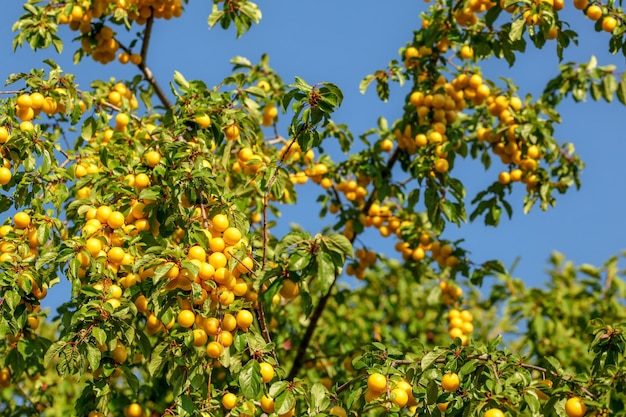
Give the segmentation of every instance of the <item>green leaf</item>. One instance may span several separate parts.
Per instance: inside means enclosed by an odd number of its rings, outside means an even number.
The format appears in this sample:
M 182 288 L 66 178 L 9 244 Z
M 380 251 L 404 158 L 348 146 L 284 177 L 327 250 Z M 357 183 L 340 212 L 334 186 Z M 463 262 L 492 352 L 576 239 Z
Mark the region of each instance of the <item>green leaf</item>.
M 533 415 L 538 415 L 541 407 L 539 400 L 536 393 L 534 392 L 530 392 L 532 393 L 526 393 L 523 398 L 525 403 L 528 407 Z
M 106 332 L 102 329 L 98 327 L 94 327 L 91 332 L 94 337 L 99 344 L 103 345 L 105 344 L 107 339 Z
M 297 251 L 290 255 L 288 269 L 290 271 L 300 271 L 304 269 L 311 261 L 311 253 L 307 251 Z
M 87 352 L 87 359 L 89 363 L 91 370 L 96 370 L 100 366 L 101 354 L 101 353 L 97 346 L 89 343 L 86 344 Z
M 132 369 L 127 366 L 123 366 L 121 367 L 124 372 L 127 381 L 129 386 L 135 395 L 139 392 L 140 384 L 138 377 L 132 372 Z
M 626 80 L 623 76 L 616 91 L 618 99 L 622 104 L 626 105 Z
M 299 77 L 296 76 L 295 79 L 295 86 L 300 90 L 308 93 L 312 91 L 312 87 L 305 82 L 304 80 Z
M 64 341 L 56 341 L 49 347 L 44 356 L 43 364 L 45 368 L 49 367 L 52 361 L 63 349 L 67 343 Z
M 168 347 L 168 343 L 161 343 L 155 347 L 150 358 L 150 361 L 148 365 L 148 371 L 151 376 L 155 376 L 158 371 L 162 369 L 162 365 L 165 358 L 165 352 Z
M 438 359 L 442 356 L 445 355 L 445 351 L 431 351 L 433 352 L 428 352 L 421 360 L 421 366 L 422 372 L 423 372 L 430 368 L 436 361 Z
M 375 76 L 370 74 L 371 75 L 367 75 L 360 83 L 359 86 L 359 90 L 361 94 L 365 94 L 366 91 L 370 84 L 374 81 L 376 77 Z
M 602 85 L 603 89 L 602 90 L 603 96 L 606 101 L 610 103 L 613 98 L 613 94 L 617 91 L 618 85 L 616 80 L 614 76 L 609 74 L 604 77 L 602 81 Z
M 600 85 L 592 82 L 591 84 L 590 82 L 590 92 L 592 97 L 594 101 L 598 101 L 602 96 L 602 92 L 601 87 Z
M 183 91 L 189 89 L 189 84 L 188 82 L 182 74 L 178 71 L 174 71 L 174 80 L 176 84 L 183 88 Z
M 318 413 L 325 409 L 329 408 L 330 402 L 329 393 L 323 384 L 319 383 L 315 383 L 311 388 L 311 408 L 313 413 Z
M 261 385 L 262 387 L 262 382 L 260 372 L 260 366 L 257 361 L 251 360 L 243 367 L 239 375 L 238 382 L 239 380 L 239 386 L 243 395 L 249 399 L 255 399 L 260 397 L 262 392 Z
M 4 301 L 8 306 L 11 311 L 14 311 L 19 303 L 20 303 L 21 299 L 20 295 L 16 292 L 11 290 L 7 290 L 2 296 Z
M 310 237 L 300 232 L 290 232 L 282 238 L 278 245 L 277 243 L 275 250 L 277 254 L 281 254 L 285 253 L 289 247 L 297 244 L 301 242 Z
M 437 401 L 439 389 L 437 382 L 434 380 L 430 380 L 428 385 L 427 388 L 427 396 L 426 400 L 428 405 L 431 405 L 436 403 Z
M 64 46 L 62 39 L 55 35 L 52 35 L 52 43 L 57 53 L 60 54 L 63 52 Z
M 563 372 L 562 366 L 559 360 L 552 356 L 548 356 L 544 358 L 548 361 L 548 362 L 550 366 L 549 368 L 553 373 L 560 374 Z
M 441 205 L 441 209 L 443 213 L 448 220 L 457 224 L 460 225 L 460 222 L 458 217 L 456 208 L 455 204 L 449 201 L 443 201 Z
M 241 4 L 239 9 L 241 13 L 245 15 L 252 21 L 257 25 L 260 21 L 262 15 L 261 11 L 255 3 L 248 1 L 246 1 Z
M 94 134 L 95 121 L 92 117 L 88 117 L 83 124 L 81 132 L 81 137 L 86 141 L 87 141 L 91 140 Z
M 208 24 L 210 28 L 212 28 L 224 17 L 225 13 L 224 11 L 223 11 L 218 8 L 217 4 L 214 4 L 212 10 L 212 11 L 208 18 Z
M 319 252 L 316 257 L 317 265 L 317 273 L 318 283 L 320 286 L 320 290 L 322 294 L 326 294 L 334 282 L 336 277 L 335 272 L 335 267 L 332 256 L 326 252 Z
M 454 196 L 459 200 L 463 200 L 466 196 L 466 192 L 463 184 L 460 180 L 453 178 L 449 177 L 451 178 L 448 178 L 447 184 L 452 188 Z
M 182 411 L 183 411 L 189 415 L 193 415 L 193 413 L 196 409 L 193 399 L 188 395 L 182 395 L 180 398 L 181 405 Z
M 345 258 L 345 257 L 354 258 L 354 251 L 352 243 L 344 235 L 340 234 L 333 234 L 328 236 L 325 236 L 323 241 L 328 248 L 328 249 L 341 255 Z
M 269 392 L 269 396 L 273 398 L 277 398 L 281 393 L 285 391 L 289 384 L 287 381 L 280 381 L 273 383 L 270 387 Z
M 289 390 L 285 390 L 275 398 L 275 412 L 279 415 L 284 414 L 290 411 L 295 405 L 295 397 L 293 393 Z
M 509 39 L 513 42 L 514 42 L 521 39 L 525 28 L 525 21 L 523 18 L 519 18 L 512 23 L 511 28 L 509 34 Z
M 174 264 L 165 264 L 158 266 L 155 270 L 155 272 L 153 278 L 154 283 L 158 283 L 174 266 Z

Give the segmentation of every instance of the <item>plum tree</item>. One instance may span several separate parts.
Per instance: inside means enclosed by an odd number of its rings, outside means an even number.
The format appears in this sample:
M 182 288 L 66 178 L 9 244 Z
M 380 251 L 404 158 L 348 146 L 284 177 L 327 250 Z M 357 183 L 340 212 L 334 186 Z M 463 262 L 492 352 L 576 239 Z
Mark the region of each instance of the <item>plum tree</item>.
M 331 118 L 344 99 L 339 87 L 329 82 L 283 81 L 264 54 L 258 63 L 234 56 L 232 73 L 213 88 L 176 72 L 168 95 L 149 69 L 150 39 L 158 21 L 184 16 L 186 0 L 30 0 L 15 25 L 15 47 L 26 44 L 35 50 L 76 45 L 75 62 L 89 57 L 114 71 L 118 64 L 134 65 L 141 75 L 131 80 L 94 80 L 89 88 L 77 87 L 74 76 L 47 59 L 47 67 L 10 75 L 0 103 L 0 212 L 12 211 L 0 228 L 0 411 L 7 416 L 116 416 L 397 415 L 546 416 L 624 415 L 626 288 L 616 255 L 599 267 L 574 265 L 557 252 L 551 256 L 550 282 L 543 288 L 529 288 L 496 260 L 480 262 L 445 233 L 447 225 L 482 220 L 488 226 L 498 226 L 502 212 L 513 215 L 509 194 L 520 187 L 525 194 L 523 210 L 551 208 L 559 195 L 579 186 L 582 163 L 569 143 L 560 143 L 554 135 L 558 104 L 567 97 L 626 102 L 626 75 L 596 62 L 563 64 L 540 96 L 518 97 L 514 80 L 495 81 L 482 74 L 482 62 L 504 58 L 511 67 L 527 49 L 553 42 L 560 58 L 578 35 L 559 13 L 565 6 L 562 1 L 435 0 L 389 66 L 363 78 L 360 87 L 364 93 L 372 84 L 380 100 L 395 102 L 402 115 L 392 123 L 382 118 L 360 137 L 365 146 L 355 146 L 353 132 Z M 318 191 L 319 214 L 328 226 L 314 235 L 295 227 L 283 236 L 275 232 L 282 208 L 298 204 L 299 187 L 307 183 Z M 615 4 L 575 0 L 573 7 L 585 12 L 612 52 L 625 52 L 623 10 Z M 260 9 L 249 0 L 214 0 L 209 26 L 235 27 L 238 38 L 261 19 Z M 499 174 L 467 204 L 465 179 L 456 178 L 459 160 L 483 166 L 500 165 Z M 72 291 L 54 319 L 39 307 L 49 287 L 68 279 Z M 375 252 L 358 238 L 370 228 L 391 241 L 398 255 Z M 330 139 L 337 141 L 343 154 L 328 155 L 323 148 Z M 482 298 L 479 289 L 487 275 L 496 281 Z M 352 275 L 359 284 L 344 286 L 338 279 Z M 397 83 L 404 97 L 392 97 L 390 83 Z

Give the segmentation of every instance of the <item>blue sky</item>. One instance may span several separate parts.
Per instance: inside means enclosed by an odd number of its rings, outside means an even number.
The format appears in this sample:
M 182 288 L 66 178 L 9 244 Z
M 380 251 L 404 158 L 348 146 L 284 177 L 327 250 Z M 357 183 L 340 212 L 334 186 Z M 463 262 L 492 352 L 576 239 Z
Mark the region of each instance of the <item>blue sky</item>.
M 375 125 L 378 117 L 383 115 L 391 122 L 400 116 L 404 96 L 409 88 L 394 89 L 389 103 L 381 103 L 372 91 L 361 96 L 357 86 L 365 75 L 385 66 L 392 59 L 398 58 L 398 49 L 405 45 L 420 22 L 419 13 L 428 6 L 422 1 L 395 0 L 383 7 L 381 1 L 291 0 L 275 0 L 259 3 L 264 15 L 261 23 L 237 41 L 234 30 L 209 29 L 206 21 L 212 2 L 192 0 L 182 18 L 155 23 L 148 64 L 161 84 L 168 85 L 174 70 L 181 71 L 187 79 L 201 79 L 212 86 L 230 73 L 230 57 L 244 55 L 254 62 L 264 53 L 269 53 L 271 66 L 289 83 L 297 75 L 310 82 L 329 81 L 341 87 L 345 96 L 343 106 L 335 115 L 335 121 L 348 124 L 355 136 Z M 610 105 L 603 103 L 566 101 L 559 108 L 564 122 L 556 128 L 557 140 L 573 142 L 586 165 L 582 178 L 583 188 L 558 197 L 557 207 L 543 213 L 536 207 L 528 216 L 522 213 L 522 192 L 514 193 L 510 200 L 516 210 L 512 220 L 504 218 L 498 228 L 486 228 L 480 221 L 457 228 L 449 225 L 444 238 L 465 238 L 464 247 L 470 250 L 475 261 L 502 259 L 508 267 L 516 257 L 522 258 L 514 274 L 530 284 L 541 285 L 545 280 L 546 261 L 551 251 L 558 250 L 577 263 L 599 264 L 609 256 L 625 249 L 626 221 L 623 216 L 626 205 L 626 143 L 624 136 L 626 108 L 617 102 Z M 35 54 L 25 47 L 13 54 L 11 26 L 21 13 L 21 1 L 12 0 L 3 5 L 3 12 L 0 16 L 0 79 L 5 80 L 9 74 L 43 66 L 43 58 L 52 57 L 68 72 L 75 72 L 79 83 L 86 87 L 92 79 L 129 78 L 136 74 L 135 68 L 114 62 L 105 66 L 86 59 L 79 67 L 73 66 L 71 56 L 77 45 L 66 42 L 66 53 L 60 56 L 49 50 Z M 540 51 L 528 46 L 528 53 L 518 58 L 517 66 L 512 70 L 503 62 L 488 62 L 484 68 L 484 75 L 494 80 L 501 76 L 515 79 L 523 94 L 540 92 L 547 81 L 558 73 L 558 65 L 553 46 L 549 45 Z M 625 57 L 607 53 L 609 34 L 593 32 L 593 23 L 568 4 L 562 14 L 580 36 L 580 45 L 566 51 L 564 61 L 587 62 L 591 55 L 596 55 L 600 65 L 615 64 L 620 75 L 626 67 Z M 297 210 L 287 210 L 283 220 L 301 225 L 313 233 L 328 222 L 314 220 L 319 210 L 312 199 L 302 198 Z M 485 173 L 468 165 L 455 175 L 465 182 L 470 196 L 493 181 L 497 172 Z M 394 239 L 381 239 L 373 230 L 360 239 L 378 250 L 393 254 Z M 49 302 L 54 306 L 67 287 L 60 287 L 50 292 Z M 67 41 L 73 36 L 66 27 L 61 32 Z

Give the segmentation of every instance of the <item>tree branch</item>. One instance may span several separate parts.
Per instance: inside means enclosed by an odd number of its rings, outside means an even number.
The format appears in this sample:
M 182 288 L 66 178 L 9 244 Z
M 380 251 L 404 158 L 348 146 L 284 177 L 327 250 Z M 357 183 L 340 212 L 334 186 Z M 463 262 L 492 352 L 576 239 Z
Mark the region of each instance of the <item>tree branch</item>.
M 262 230 L 263 252 L 262 265 L 262 269 L 265 268 L 267 261 L 267 248 L 269 239 L 267 219 L 269 200 L 269 195 L 271 191 L 271 187 L 277 178 L 280 167 L 283 165 L 291 147 L 296 142 L 298 137 L 304 130 L 308 128 L 308 124 L 304 124 L 300 130 L 293 137 L 287 147 L 286 151 L 282 156 L 277 165 L 276 170 L 267 183 L 266 189 L 263 196 L 263 207 Z M 257 309 L 257 316 L 261 329 L 262 336 L 267 343 L 272 343 L 271 336 L 268 329 L 264 310 L 260 302 Z M 278 365 L 278 360 L 274 349 L 272 349 L 272 355 Z
M 142 43 L 141 54 L 142 62 L 146 62 L 149 45 L 151 37 L 151 33 L 153 27 L 154 17 L 152 13 L 151 15 L 147 20 Z
M 321 298 L 312 315 L 305 333 L 298 347 L 298 350 L 290 371 L 287 377 L 288 380 L 295 378 L 302 367 L 305 363 L 306 350 L 307 350 L 318 322 L 326 306 L 338 277 L 336 273 L 334 279 L 331 284 L 327 293 Z M 396 149 L 387 162 L 386 169 L 382 175 L 389 175 L 399 156 L 399 148 Z M 362 209 L 362 213 L 366 214 L 373 203 L 375 199 L 376 190 L 374 190 L 365 204 Z M 356 237 L 356 233 L 351 240 L 352 244 Z
M 169 109 L 173 106 L 164 91 L 154 77 L 151 71 L 146 64 L 149 45 L 153 25 L 154 17 L 150 16 L 147 20 L 143 38 L 143 41 L 141 51 L 141 62 L 137 65 L 143 74 L 146 81 L 153 87 L 163 106 Z
M 328 291 L 320 300 L 311 316 L 309 324 L 303 337 L 298 347 L 297 353 L 289 373 L 286 379 L 291 380 L 296 377 L 299 371 L 305 363 L 306 351 L 307 350 L 318 322 L 326 306 L 338 277 L 336 273 L 334 279 L 330 286 Z

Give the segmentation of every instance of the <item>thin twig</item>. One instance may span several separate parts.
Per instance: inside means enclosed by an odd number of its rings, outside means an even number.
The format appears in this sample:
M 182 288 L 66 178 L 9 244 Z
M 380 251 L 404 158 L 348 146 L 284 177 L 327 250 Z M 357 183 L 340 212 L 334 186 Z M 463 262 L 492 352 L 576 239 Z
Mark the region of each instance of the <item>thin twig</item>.
M 200 202 L 201 214 L 203 222 L 203 227 L 208 230 L 209 228 L 209 222 L 207 217 L 206 210 L 204 202 L 203 193 L 199 192 L 199 191 L 196 187 L 195 191 L 199 194 L 200 198 Z
M 489 364 L 489 365 L 492 371 L 498 385 L 501 385 L 501 381 L 496 368 L 495 364 L 493 362 Z
M 261 330 L 262 336 L 266 342 L 271 343 L 271 336 L 268 328 L 264 310 L 262 303 L 258 303 L 257 310 L 257 317 Z M 279 362 L 276 353 L 275 349 L 271 349 L 271 354 L 275 361 L 277 366 L 279 366 Z
M 34 408 L 35 404 L 30 396 L 19 383 L 17 384 L 15 384 L 15 385 L 21 393 L 25 400 L 27 400 Z
M 348 388 L 351 384 L 365 378 L 366 376 L 366 374 L 362 374 L 346 382 L 338 387 L 337 388 L 336 393 L 338 394 L 342 392 Z

